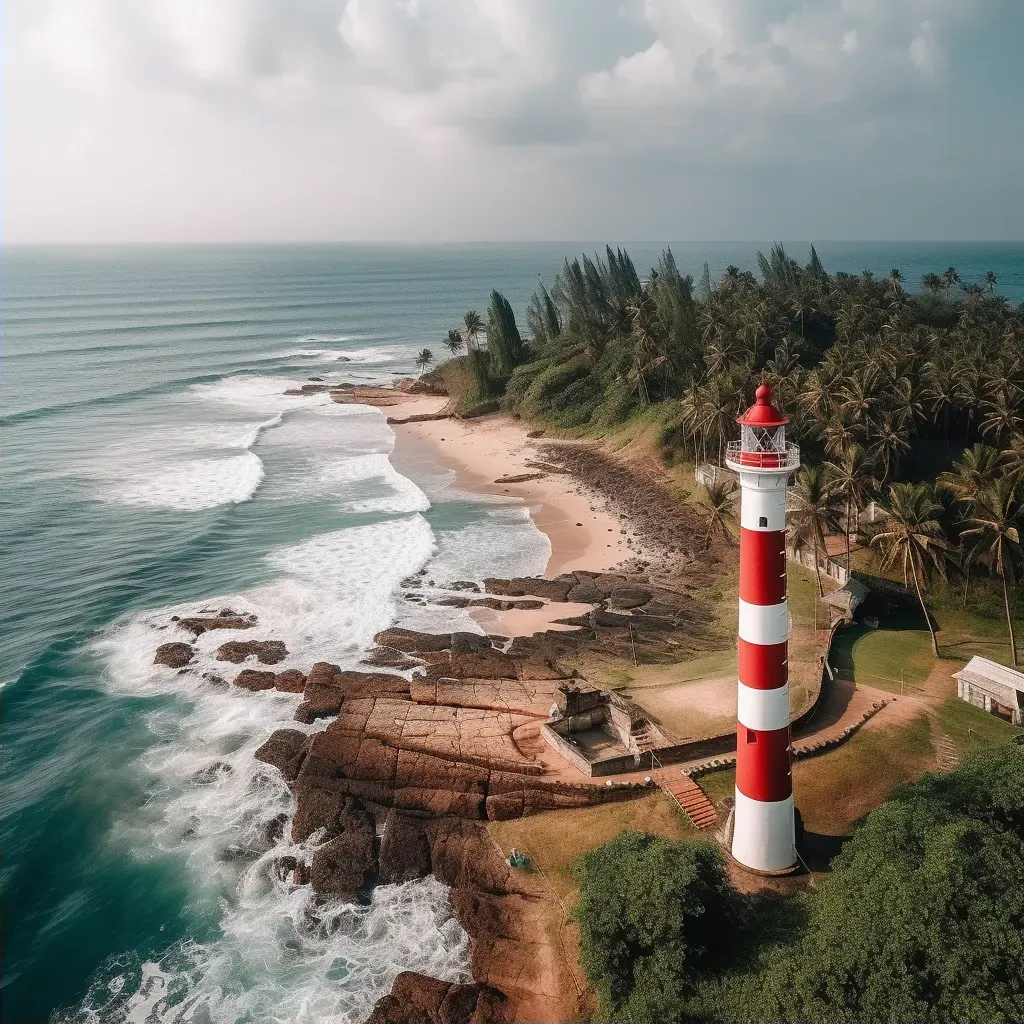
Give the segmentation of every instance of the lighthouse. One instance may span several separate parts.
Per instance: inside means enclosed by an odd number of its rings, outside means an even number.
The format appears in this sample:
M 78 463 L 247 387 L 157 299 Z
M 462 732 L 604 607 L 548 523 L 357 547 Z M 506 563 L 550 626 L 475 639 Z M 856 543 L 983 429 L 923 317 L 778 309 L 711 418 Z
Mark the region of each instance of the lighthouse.
M 799 448 L 785 439 L 787 420 L 773 404 L 771 388 L 764 382 L 757 388 L 755 403 L 738 420 L 742 438 L 727 445 L 726 465 L 738 475 L 741 487 L 738 664 L 737 758 L 732 856 L 742 865 L 757 872 L 785 872 L 796 865 L 795 831 L 790 752 L 788 660 L 789 613 L 787 603 L 786 549 L 786 494 L 788 477 L 799 466 Z

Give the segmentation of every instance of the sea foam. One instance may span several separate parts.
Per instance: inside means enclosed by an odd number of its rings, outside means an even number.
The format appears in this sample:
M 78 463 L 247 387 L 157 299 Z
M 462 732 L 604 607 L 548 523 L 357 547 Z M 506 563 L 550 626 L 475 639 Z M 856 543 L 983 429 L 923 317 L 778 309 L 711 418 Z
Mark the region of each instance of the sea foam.
M 194 385 L 175 405 L 192 421 L 186 424 L 174 423 L 144 431 L 113 445 L 86 472 L 100 483 L 97 494 L 102 499 L 136 506 L 184 511 L 197 511 L 245 501 L 252 497 L 264 478 L 264 465 L 253 449 L 265 432 L 279 426 L 287 413 L 325 403 L 327 395 L 293 396 L 283 394 L 293 383 L 284 378 L 237 376 L 206 384 Z M 253 417 L 247 421 L 235 418 L 246 411 Z
M 433 878 L 375 889 L 369 906 L 319 902 L 308 887 L 295 887 L 277 878 L 270 857 L 261 858 L 245 870 L 236 903 L 226 910 L 219 940 L 209 944 L 178 943 L 157 960 L 141 962 L 136 955 L 113 959 L 95 978 L 86 997 L 74 1011 L 55 1016 L 55 1024 L 123 1024 L 207 1024 L 211 1022 L 280 1021 L 295 1024 L 357 1024 L 367 1018 L 376 1000 L 388 991 L 397 973 L 410 969 L 453 982 L 468 980 L 468 938 L 453 917 L 448 889 Z
M 467 976 L 467 936 L 452 917 L 447 889 L 432 879 L 376 889 L 369 907 L 317 900 L 308 886 L 295 886 L 277 864 L 286 855 L 309 862 L 317 836 L 296 845 L 278 823 L 293 812 L 292 794 L 278 772 L 254 759 L 255 750 L 275 728 L 302 728 L 292 718 L 299 696 L 272 691 L 249 693 L 217 678 L 235 674 L 240 667 L 216 661 L 216 648 L 228 639 L 282 639 L 291 654 L 281 666 L 307 667 L 325 657 L 351 667 L 377 631 L 395 620 L 398 583 L 424 565 L 434 552 L 433 532 L 420 514 L 324 534 L 270 551 L 266 559 L 281 575 L 275 582 L 239 593 L 129 616 L 96 640 L 92 651 L 105 663 L 104 683 L 116 691 L 141 696 L 174 695 L 186 699 L 189 710 L 170 704 L 149 712 L 146 723 L 157 740 L 137 764 L 149 796 L 143 805 L 125 814 L 108 839 L 142 855 L 182 856 L 197 904 L 222 905 L 220 936 L 214 943 L 178 943 L 153 963 L 118 957 L 99 972 L 85 1001 L 61 1019 L 97 1021 L 187 1021 L 286 1020 L 301 1023 L 362 1021 L 399 971 L 412 969 L 456 981 Z M 211 630 L 196 639 L 197 658 L 185 673 L 153 665 L 153 649 L 160 643 L 189 637 L 170 626 L 171 618 L 225 605 L 259 616 L 251 630 Z

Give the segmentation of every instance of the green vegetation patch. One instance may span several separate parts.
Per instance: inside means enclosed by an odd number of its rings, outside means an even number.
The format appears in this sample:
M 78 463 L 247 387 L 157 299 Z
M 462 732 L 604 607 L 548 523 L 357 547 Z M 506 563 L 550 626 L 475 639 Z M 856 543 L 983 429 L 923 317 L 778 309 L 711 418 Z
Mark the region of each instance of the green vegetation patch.
M 734 767 L 705 773 L 698 776 L 694 779 L 704 791 L 713 804 L 717 804 L 723 799 L 734 796 L 736 772 Z
M 883 728 L 868 724 L 840 746 L 820 756 L 797 760 L 793 767 L 794 796 L 807 829 L 826 835 L 843 835 L 864 815 L 881 804 L 895 787 L 917 777 L 932 766 L 934 753 L 928 716 L 924 712 L 908 722 Z
M 651 1022 L 678 1019 L 680 1010 L 703 970 L 721 960 L 734 929 L 722 853 L 711 843 L 683 843 L 638 831 L 628 831 L 583 857 L 575 867 L 581 890 L 576 916 L 580 926 L 580 962 L 600 998 L 601 1012 L 606 1019 Z
M 888 621 L 886 628 L 872 629 L 859 624 L 839 630 L 833 641 L 829 661 L 843 676 L 859 683 L 884 689 L 899 694 L 902 687 L 920 688 L 936 665 L 927 630 L 911 628 L 912 618 Z
M 897 790 L 890 801 L 870 814 L 833 864 L 833 873 L 809 896 L 809 922 L 799 943 L 766 972 L 766 1019 L 796 1020 L 926 1022 L 1020 1020 L 1024 999 L 1024 888 L 1019 883 L 1024 874 L 1024 747 L 1013 745 L 986 749 L 963 762 L 955 773 L 936 773 Z
M 1009 743 L 1015 736 L 1024 734 L 1023 730 L 983 710 L 954 697 L 939 706 L 937 710 L 939 726 L 952 740 L 961 754 L 969 754 L 987 746 Z

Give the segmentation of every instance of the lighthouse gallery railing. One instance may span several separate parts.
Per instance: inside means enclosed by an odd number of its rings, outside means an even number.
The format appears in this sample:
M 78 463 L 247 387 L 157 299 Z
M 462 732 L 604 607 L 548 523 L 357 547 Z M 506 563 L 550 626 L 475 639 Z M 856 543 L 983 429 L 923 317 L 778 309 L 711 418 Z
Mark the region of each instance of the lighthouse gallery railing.
M 795 469 L 799 466 L 800 458 L 799 447 L 787 441 L 783 446 L 761 450 L 744 449 L 741 441 L 730 441 L 726 447 L 726 462 L 742 467 L 765 469 Z

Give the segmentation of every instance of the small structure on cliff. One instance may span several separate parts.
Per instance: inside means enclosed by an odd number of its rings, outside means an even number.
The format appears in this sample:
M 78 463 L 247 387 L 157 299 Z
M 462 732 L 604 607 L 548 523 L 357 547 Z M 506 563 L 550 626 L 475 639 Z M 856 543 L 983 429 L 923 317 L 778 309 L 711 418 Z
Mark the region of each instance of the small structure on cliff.
M 638 706 L 602 689 L 566 683 L 559 686 L 559 710 L 541 728 L 546 741 L 580 770 L 591 776 L 617 774 L 651 766 L 651 751 L 671 742 L 646 716 Z
M 1022 725 L 1022 710 L 1024 706 L 1024 673 L 1015 670 L 979 656 L 974 656 L 963 669 L 953 674 L 958 684 L 958 698 L 1004 719 L 1017 726 Z
M 866 585 L 855 578 L 851 578 L 842 586 L 837 589 L 826 594 L 823 599 L 824 603 L 829 606 L 831 625 L 837 622 L 852 623 L 857 609 L 864 601 L 870 592 Z

